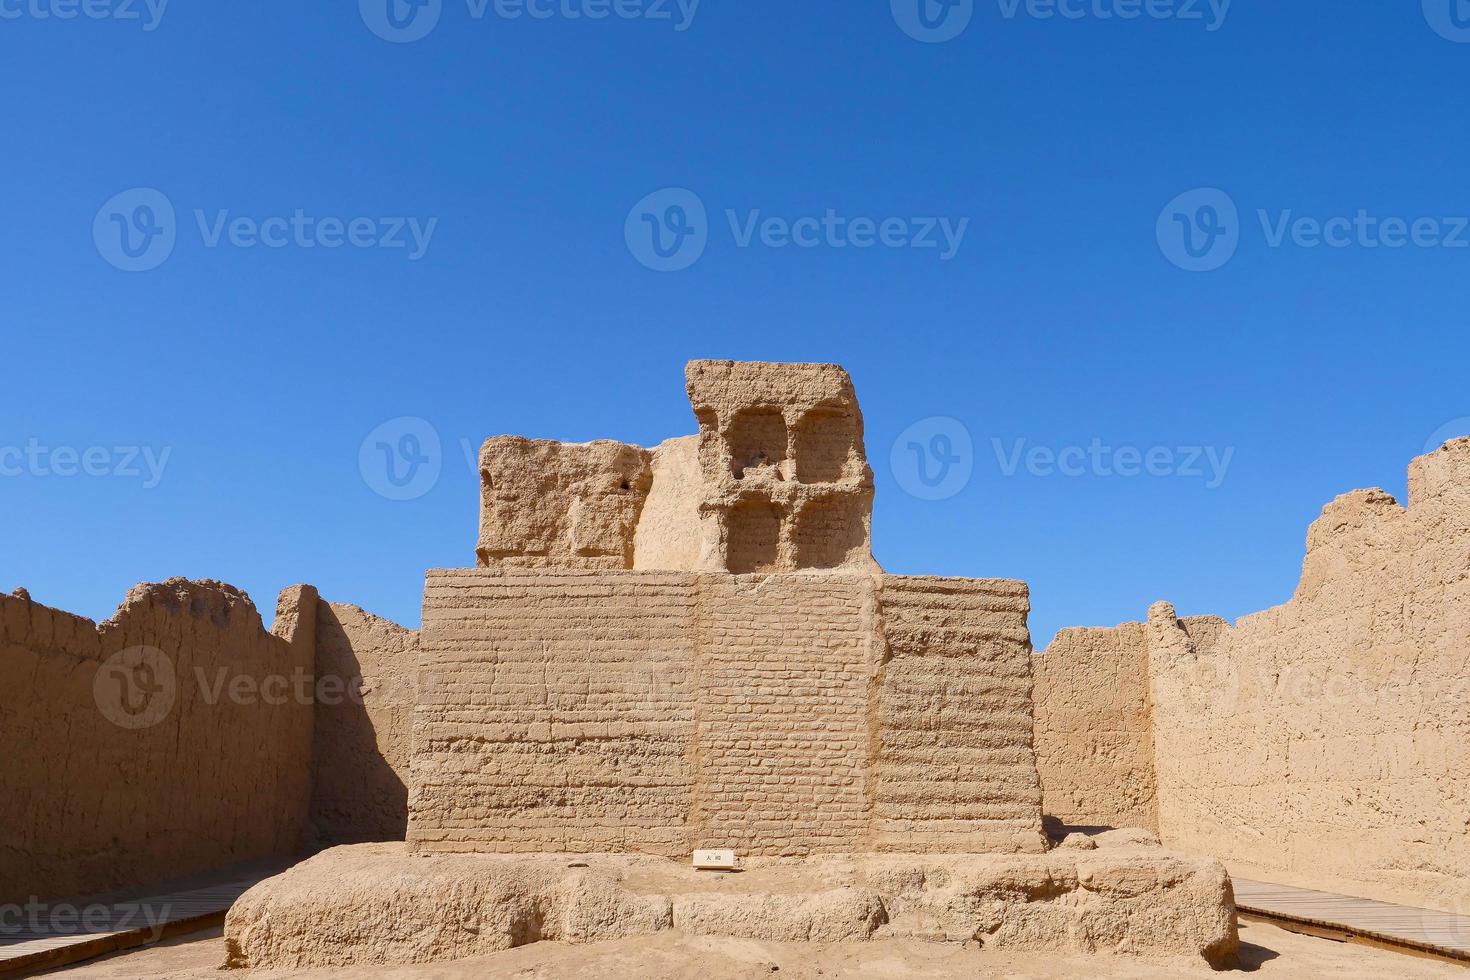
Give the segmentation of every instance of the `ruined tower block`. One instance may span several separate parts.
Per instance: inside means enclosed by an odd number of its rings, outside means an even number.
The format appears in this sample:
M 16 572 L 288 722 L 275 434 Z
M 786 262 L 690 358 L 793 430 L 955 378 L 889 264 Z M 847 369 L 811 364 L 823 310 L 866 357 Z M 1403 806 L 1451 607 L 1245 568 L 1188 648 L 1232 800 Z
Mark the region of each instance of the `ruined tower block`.
M 480 567 L 541 568 L 547 567 L 616 570 L 633 568 L 634 533 L 652 482 L 651 453 L 641 447 L 607 440 L 576 444 L 503 435 L 486 440 L 479 457 L 481 480 L 481 529 L 476 551 Z
M 419 852 L 628 851 L 675 855 L 710 846 L 769 856 L 875 851 L 1024 853 L 1043 851 L 1040 786 L 1033 754 L 1028 592 L 1023 582 L 885 576 L 870 555 L 873 476 L 864 452 L 862 419 L 850 377 L 837 365 L 694 361 L 685 376 L 700 434 L 668 440 L 652 451 L 616 442 L 568 444 L 512 437 L 490 439 L 481 454 L 483 502 L 477 569 L 431 569 L 426 583 L 420 665 L 431 679 L 415 706 L 408 841 Z
M 740 574 L 808 569 L 878 572 L 871 553 L 871 523 L 874 483 L 863 445 L 863 420 L 849 375 L 834 364 L 782 364 L 706 360 L 690 362 L 686 370 L 686 387 L 699 426 L 698 461 L 704 484 L 699 509 L 702 547 L 697 570 Z

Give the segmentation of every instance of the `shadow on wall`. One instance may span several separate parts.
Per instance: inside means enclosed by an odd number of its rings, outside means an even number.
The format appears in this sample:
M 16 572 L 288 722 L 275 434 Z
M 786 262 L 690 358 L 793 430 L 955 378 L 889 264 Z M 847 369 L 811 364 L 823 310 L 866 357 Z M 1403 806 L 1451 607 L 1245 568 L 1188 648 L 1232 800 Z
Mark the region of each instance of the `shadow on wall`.
M 320 601 L 317 609 L 316 694 L 313 746 L 313 790 L 311 813 L 315 849 L 348 843 L 401 840 L 405 839 L 408 807 L 407 777 L 416 681 L 418 634 L 354 606 Z
M 307 830 L 312 710 L 306 699 L 266 699 L 278 681 L 311 673 L 316 590 L 300 585 L 281 592 L 274 630 L 267 631 L 249 595 L 222 582 L 173 579 L 132 588 L 114 615 L 102 624 L 36 603 L 22 590 L 0 598 L 0 743 L 13 750 L 0 767 L 0 905 L 109 891 L 295 853 Z

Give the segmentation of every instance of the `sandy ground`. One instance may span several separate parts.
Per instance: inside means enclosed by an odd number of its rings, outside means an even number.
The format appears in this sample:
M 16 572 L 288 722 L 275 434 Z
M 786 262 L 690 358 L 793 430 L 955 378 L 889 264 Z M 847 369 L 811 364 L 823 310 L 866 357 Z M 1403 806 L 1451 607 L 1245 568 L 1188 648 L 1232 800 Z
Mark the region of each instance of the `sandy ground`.
M 168 980 L 283 980 L 290 977 L 336 980 L 352 977 L 403 980 L 469 980 L 473 978 L 545 978 L 669 980 L 750 980 L 754 978 L 886 980 L 959 980 L 1076 980 L 1226 978 L 1235 974 L 1268 980 L 1319 978 L 1378 980 L 1385 978 L 1468 980 L 1467 968 L 1371 948 L 1300 936 L 1266 924 L 1242 923 L 1242 969 L 1216 973 L 1201 963 L 1149 962 L 1109 957 L 999 952 L 905 940 L 821 945 L 687 937 L 672 931 L 652 937 L 579 946 L 543 942 L 501 953 L 443 964 L 412 967 L 275 972 L 256 971 L 220 972 L 224 952 L 220 929 L 199 933 L 155 947 L 115 955 L 47 974 L 79 978 L 164 978 Z

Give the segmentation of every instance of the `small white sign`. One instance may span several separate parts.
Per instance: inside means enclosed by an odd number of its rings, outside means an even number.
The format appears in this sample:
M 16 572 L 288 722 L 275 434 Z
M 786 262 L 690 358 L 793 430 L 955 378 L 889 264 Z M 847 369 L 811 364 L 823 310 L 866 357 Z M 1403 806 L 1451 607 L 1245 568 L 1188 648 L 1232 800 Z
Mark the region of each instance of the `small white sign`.
M 696 850 L 693 855 L 693 868 L 700 870 L 737 870 L 737 859 L 734 850 L 722 849 L 724 850 Z

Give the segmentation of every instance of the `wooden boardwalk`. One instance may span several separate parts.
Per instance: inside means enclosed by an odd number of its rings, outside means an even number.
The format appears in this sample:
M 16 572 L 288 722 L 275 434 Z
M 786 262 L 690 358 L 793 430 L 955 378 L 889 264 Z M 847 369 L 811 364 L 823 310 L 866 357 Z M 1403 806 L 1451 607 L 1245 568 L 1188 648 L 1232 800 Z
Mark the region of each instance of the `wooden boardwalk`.
M 280 868 L 234 868 L 192 887 L 155 894 L 50 902 L 18 910 L 10 905 L 0 921 L 0 977 L 8 978 L 54 968 L 116 951 L 155 943 L 163 939 L 221 924 L 229 908 L 242 893 Z
M 1334 939 L 1363 942 L 1413 953 L 1458 961 L 1470 966 L 1470 917 L 1240 878 L 1233 878 L 1237 907 L 1241 913 L 1262 916 L 1285 928 Z

